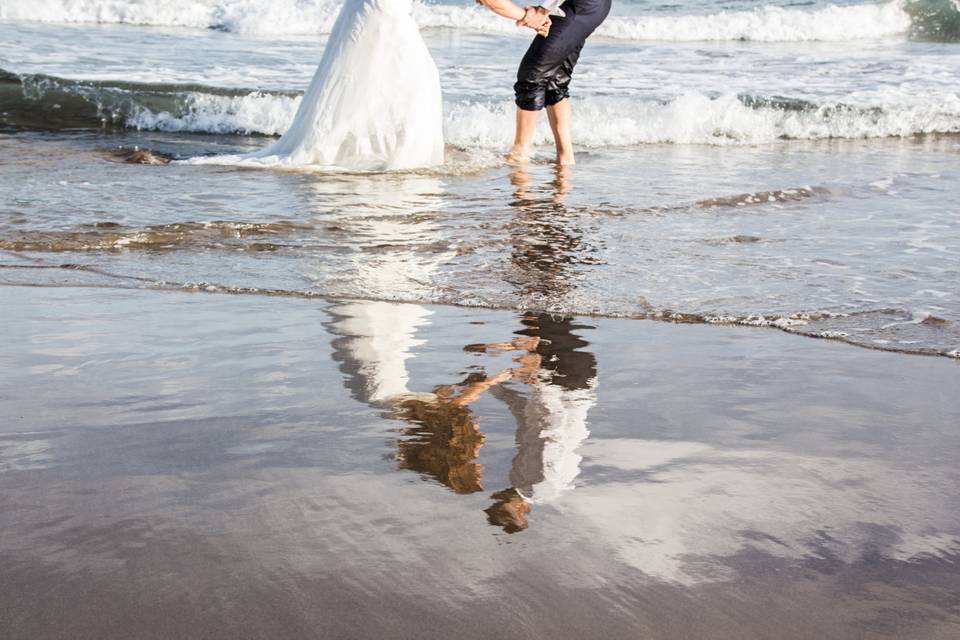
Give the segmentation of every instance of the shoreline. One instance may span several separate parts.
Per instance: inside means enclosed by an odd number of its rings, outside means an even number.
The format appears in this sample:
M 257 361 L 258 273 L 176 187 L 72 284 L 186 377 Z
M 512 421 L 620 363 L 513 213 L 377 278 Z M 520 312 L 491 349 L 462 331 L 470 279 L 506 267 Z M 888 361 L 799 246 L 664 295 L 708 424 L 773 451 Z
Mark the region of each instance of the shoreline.
M 664 310 L 642 315 L 577 312 L 573 316 L 585 318 L 662 322 L 667 324 L 770 329 L 800 337 L 841 343 L 854 347 L 882 352 L 914 356 L 941 357 L 950 360 L 960 360 L 960 349 L 948 350 L 910 350 L 909 348 L 866 343 L 849 340 L 848 336 L 811 333 L 802 331 L 805 322 L 819 317 L 838 318 L 860 315 L 828 312 L 799 312 L 785 316 L 774 314 L 749 316 L 741 318 L 716 314 L 696 314 Z M 546 308 L 473 305 L 451 302 L 339 295 L 307 290 L 303 291 L 249 287 L 233 287 L 204 282 L 194 283 L 159 283 L 148 282 L 148 286 L 133 286 L 65 283 L 57 284 L 17 283 L 0 282 L 0 287 L 47 288 L 96 288 L 177 293 L 213 294 L 239 296 L 256 296 L 324 301 L 328 303 L 338 301 L 380 302 L 384 303 L 434 306 L 495 311 L 545 313 L 563 317 L 571 316 L 568 312 L 553 312 Z M 137 277 L 114 274 L 81 265 L 0 265 L 0 269 L 61 269 L 71 271 L 85 271 L 123 280 L 141 280 Z M 951 324 L 933 315 L 930 324 Z

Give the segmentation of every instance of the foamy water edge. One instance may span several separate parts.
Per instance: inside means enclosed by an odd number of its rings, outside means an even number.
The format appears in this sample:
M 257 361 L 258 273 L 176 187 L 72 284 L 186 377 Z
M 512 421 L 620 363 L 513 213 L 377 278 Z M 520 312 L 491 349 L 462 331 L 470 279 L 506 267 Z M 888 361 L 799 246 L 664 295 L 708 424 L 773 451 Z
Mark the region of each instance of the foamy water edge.
M 767 42 L 841 41 L 902 36 L 910 33 L 912 22 L 910 0 L 891 0 L 880 4 L 834 5 L 813 9 L 766 6 L 750 11 L 722 11 L 711 15 L 639 16 L 612 16 L 596 31 L 599 37 L 637 41 L 709 41 L 742 40 Z M 276 0 L 264 3 L 253 3 L 242 0 L 172 0 L 153 4 L 116 0 L 35 0 L 0 7 L 0 20 L 60 23 L 88 23 L 216 29 L 237 33 L 271 35 L 300 35 L 329 33 L 341 4 L 334 0 L 307 2 L 300 0 Z M 511 23 L 476 7 L 454 7 L 430 4 L 417 0 L 413 11 L 421 28 L 445 28 L 507 33 L 521 33 Z M 959 12 L 958 0 L 949 0 Z

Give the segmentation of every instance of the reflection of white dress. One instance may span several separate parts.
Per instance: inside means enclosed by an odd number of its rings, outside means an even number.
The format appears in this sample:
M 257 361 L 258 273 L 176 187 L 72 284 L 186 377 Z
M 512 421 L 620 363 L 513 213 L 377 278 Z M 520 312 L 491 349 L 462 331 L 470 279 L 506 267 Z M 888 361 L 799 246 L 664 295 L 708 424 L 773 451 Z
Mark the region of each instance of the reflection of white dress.
M 351 176 L 349 181 L 357 198 L 328 220 L 349 229 L 351 234 L 365 238 L 369 246 L 396 245 L 395 251 L 359 252 L 352 257 L 353 269 L 340 275 L 354 283 L 357 300 L 332 304 L 329 311 L 333 321 L 326 325 L 338 339 L 334 339 L 334 358 L 344 364 L 341 368 L 348 377 L 346 383 L 357 400 L 385 408 L 399 397 L 410 397 L 408 363 L 414 356 L 413 350 L 426 341 L 418 335 L 431 323 L 432 311 L 421 305 L 361 299 L 365 296 L 412 298 L 422 297 L 422 283 L 431 283 L 441 264 L 452 256 L 454 252 L 423 251 L 419 244 L 435 236 L 435 227 L 427 215 L 443 210 L 442 183 L 435 177 L 406 175 L 393 178 Z M 341 181 L 310 181 L 311 199 L 324 200 L 328 193 L 344 189 Z M 409 221 L 414 216 L 421 216 L 421 222 L 412 230 Z
M 419 328 L 430 324 L 431 311 L 419 305 L 370 301 L 340 302 L 332 306 L 330 312 L 334 319 L 330 326 L 334 333 L 345 338 L 337 347 L 352 376 L 347 382 L 358 399 L 375 405 L 386 403 L 392 398 L 409 394 L 409 375 L 406 362 L 413 356 L 412 349 L 425 341 L 416 336 Z
M 398 170 L 431 166 L 443 163 L 442 106 L 438 71 L 413 19 L 411 0 L 347 0 L 333 28 L 320 64 L 289 129 L 277 142 L 259 151 L 244 155 L 192 159 L 193 163 L 238 164 L 256 166 L 286 165 L 290 166 L 315 165 L 339 169 L 369 171 Z
M 542 442 L 540 457 L 541 468 L 534 470 L 520 470 L 516 462 L 511 479 L 516 484 L 524 484 L 523 475 L 535 480 L 531 487 L 517 486 L 518 490 L 530 492 L 525 498 L 537 503 L 547 503 L 555 501 L 560 495 L 573 488 L 575 479 L 579 474 L 582 457 L 577 451 L 590 434 L 587 424 L 587 414 L 596 402 L 595 377 L 584 389 L 567 389 L 545 380 L 537 381 L 524 411 L 522 428 L 535 427 Z
M 575 486 L 575 481 L 579 474 L 582 457 L 577 451 L 589 436 L 588 413 L 596 403 L 597 379 L 595 375 L 574 388 L 565 387 L 545 371 L 541 371 L 539 378 L 532 386 L 528 395 L 509 388 L 494 388 L 491 393 L 506 403 L 517 422 L 517 450 L 510 473 L 510 483 L 527 501 L 542 504 L 554 502 Z

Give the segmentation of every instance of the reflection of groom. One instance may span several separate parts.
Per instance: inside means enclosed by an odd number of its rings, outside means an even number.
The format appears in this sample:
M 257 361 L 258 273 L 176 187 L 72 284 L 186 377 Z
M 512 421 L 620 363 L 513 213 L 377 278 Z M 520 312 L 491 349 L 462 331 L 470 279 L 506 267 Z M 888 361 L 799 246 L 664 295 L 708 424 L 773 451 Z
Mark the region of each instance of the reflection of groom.
M 499 15 L 515 20 L 518 26 L 525 26 L 536 30 L 538 34 L 522 60 L 514 87 L 517 107 L 515 140 L 507 160 L 515 162 L 527 162 L 540 110 L 546 109 L 556 145 L 558 165 L 574 164 L 571 122 L 572 112 L 568 97 L 572 73 L 587 38 L 603 21 L 611 9 L 611 0 L 544 0 L 539 6 L 522 9 L 511 0 L 476 0 Z
M 527 352 L 516 360 L 522 365 L 515 370 L 514 377 L 522 379 L 531 386 L 530 393 L 524 394 L 511 387 L 491 387 L 491 394 L 506 403 L 517 422 L 516 442 L 517 448 L 509 478 L 512 487 L 492 494 L 495 503 L 485 510 L 490 523 L 502 527 L 510 534 L 528 527 L 527 516 L 531 510 L 531 501 L 549 503 L 574 486 L 581 458 L 577 450 L 588 436 L 587 413 L 594 404 L 597 379 L 597 364 L 592 352 L 580 350 L 589 344 L 576 331 L 588 326 L 579 325 L 569 318 L 534 313 L 523 316 L 524 328 L 510 346 Z

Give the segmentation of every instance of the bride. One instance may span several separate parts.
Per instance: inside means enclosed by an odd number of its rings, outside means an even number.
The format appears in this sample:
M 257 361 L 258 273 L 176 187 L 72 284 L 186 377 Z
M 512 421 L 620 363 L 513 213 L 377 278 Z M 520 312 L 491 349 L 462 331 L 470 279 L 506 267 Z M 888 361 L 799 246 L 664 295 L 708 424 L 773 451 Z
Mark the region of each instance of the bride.
M 227 164 L 275 167 L 315 166 L 337 170 L 386 171 L 429 167 L 444 163 L 442 102 L 438 70 L 422 38 L 412 14 L 412 0 L 346 0 L 333 28 L 320 63 L 289 128 L 279 140 L 258 151 L 247 154 L 191 158 L 188 162 L 195 164 Z M 522 11 L 509 0 L 494 0 L 497 13 L 517 20 Z M 547 33 L 548 23 L 540 32 Z
M 292 166 L 311 165 L 334 169 L 369 171 L 401 170 L 442 164 L 444 157 L 441 92 L 438 71 L 413 18 L 411 0 L 347 0 L 333 28 L 320 63 L 289 128 L 279 140 L 258 151 L 242 155 L 193 158 L 189 162 L 201 164 L 237 164 L 249 166 Z

